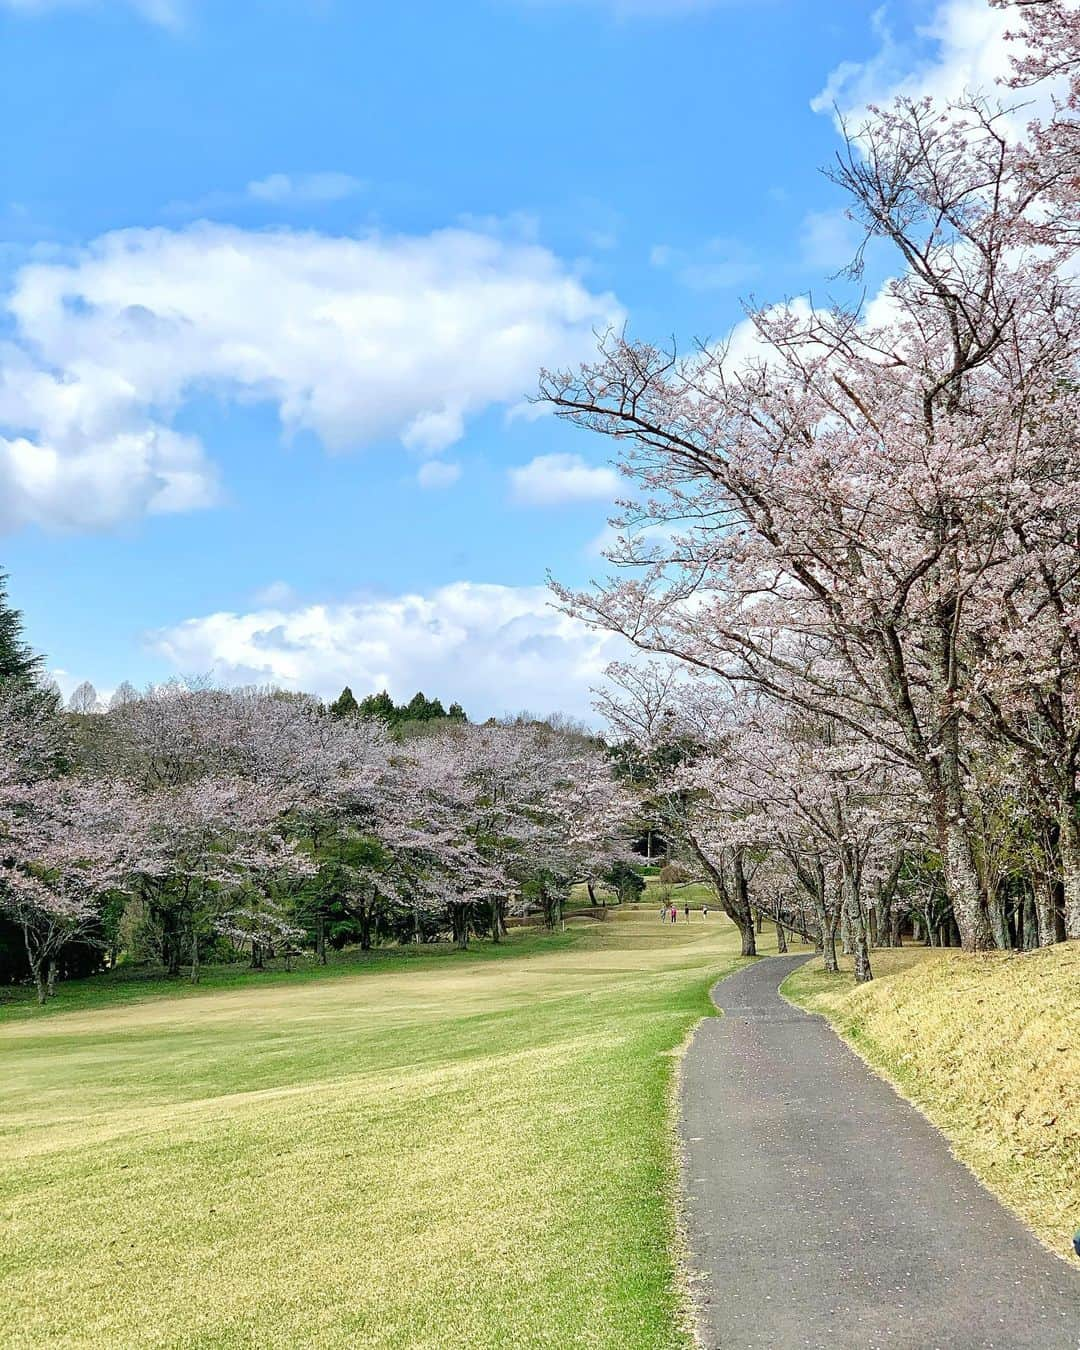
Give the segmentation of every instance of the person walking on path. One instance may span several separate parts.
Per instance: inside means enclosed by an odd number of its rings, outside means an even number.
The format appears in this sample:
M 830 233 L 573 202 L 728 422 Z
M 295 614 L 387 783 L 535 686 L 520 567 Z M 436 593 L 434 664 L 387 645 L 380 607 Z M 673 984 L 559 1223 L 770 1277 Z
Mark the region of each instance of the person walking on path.
M 667 921 L 668 913 L 668 906 L 666 901 L 660 908 L 659 915 L 661 922 Z
M 678 912 L 676 906 L 672 904 L 670 911 L 671 923 L 674 924 L 677 922 L 677 916 Z
M 689 904 L 686 904 L 684 910 L 684 917 L 688 923 L 690 916 L 690 908 Z
M 703 919 L 707 919 L 708 915 L 708 905 L 703 903 L 702 910 L 702 915 Z

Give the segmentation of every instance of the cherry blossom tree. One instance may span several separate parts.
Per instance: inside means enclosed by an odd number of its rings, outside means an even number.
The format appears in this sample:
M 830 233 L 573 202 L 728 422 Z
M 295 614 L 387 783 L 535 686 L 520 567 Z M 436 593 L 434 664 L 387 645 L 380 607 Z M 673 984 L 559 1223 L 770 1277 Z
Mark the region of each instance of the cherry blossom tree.
M 67 731 L 52 699 L 44 698 L 35 686 L 17 683 L 0 687 L 0 910 L 21 928 L 30 969 L 41 1004 L 53 990 L 58 954 L 67 943 L 92 936 L 99 922 L 103 894 L 124 882 L 129 866 L 135 811 L 131 796 L 116 784 L 88 777 L 60 777 L 70 748 Z
M 866 308 L 819 310 L 798 302 L 749 316 L 756 354 L 738 364 L 724 348 L 702 347 L 685 357 L 614 333 L 603 341 L 598 360 L 578 371 L 544 373 L 540 395 L 563 417 L 613 438 L 637 496 L 625 509 L 609 559 L 623 575 L 587 592 L 555 588 L 566 610 L 732 687 L 753 690 L 871 746 L 882 762 L 918 776 L 964 946 L 973 951 L 995 943 L 985 876 L 972 825 L 970 762 L 973 743 L 990 734 L 985 700 L 991 662 L 977 660 L 978 641 L 1004 631 L 1021 652 L 1033 651 L 1053 607 L 1067 627 L 1076 613 L 1066 561 L 1080 504 L 1077 291 L 1066 269 L 1068 245 L 1035 242 L 1029 227 L 1050 209 L 1049 189 L 1010 142 L 1004 113 L 977 99 L 943 109 L 924 101 L 901 100 L 854 131 L 834 173 L 866 235 L 895 249 L 899 273 Z M 1065 807 L 1061 832 L 1068 871 L 1076 809 Z M 1071 667 L 1055 670 L 1072 699 Z M 1041 673 L 1013 701 L 1031 700 Z

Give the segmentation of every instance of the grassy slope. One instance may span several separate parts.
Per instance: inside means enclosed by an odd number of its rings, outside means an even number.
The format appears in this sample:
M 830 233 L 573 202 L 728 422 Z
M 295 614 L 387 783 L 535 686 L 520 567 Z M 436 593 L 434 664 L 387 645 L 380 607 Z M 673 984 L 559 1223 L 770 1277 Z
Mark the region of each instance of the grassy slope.
M 849 975 L 827 976 L 814 961 L 786 980 L 782 991 L 795 1002 L 825 1016 L 873 1066 L 883 1071 L 947 1136 L 957 1155 L 1047 1243 L 1062 1254 L 1071 1254 L 1071 1236 L 1080 1226 L 1080 944 L 1073 943 L 1023 955 L 997 954 L 972 958 L 954 952 L 916 948 L 873 953 L 875 981 L 856 989 Z
M 499 953 L 374 962 L 363 973 L 256 977 L 214 991 L 132 998 L 130 985 L 93 984 L 45 1017 L 10 1011 L 0 1032 L 0 1214 L 5 1232 L 0 1258 L 6 1344 L 145 1346 L 561 1346 L 660 1347 L 681 1345 L 673 1267 L 668 1097 L 674 1049 L 706 1011 L 709 982 L 738 963 L 733 929 L 722 920 L 663 926 L 649 907 L 554 938 L 520 937 Z
M 713 911 L 720 913 L 715 894 L 710 886 L 699 882 L 679 883 L 662 888 L 657 877 L 648 877 L 646 895 L 659 910 L 661 894 L 667 895 L 670 903 L 674 903 L 681 909 L 689 904 L 695 912 L 705 904 Z M 570 901 L 567 907 L 568 914 L 579 908 L 585 908 L 591 905 L 585 884 L 579 883 L 572 888 Z M 597 903 L 611 902 L 611 893 L 601 886 L 596 888 Z

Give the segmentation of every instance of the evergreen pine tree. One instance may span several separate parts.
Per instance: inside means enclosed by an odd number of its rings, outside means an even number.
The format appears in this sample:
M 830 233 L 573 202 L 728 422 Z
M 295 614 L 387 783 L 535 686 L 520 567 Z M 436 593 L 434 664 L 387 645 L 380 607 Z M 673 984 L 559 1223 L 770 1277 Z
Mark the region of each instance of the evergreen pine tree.
M 388 692 L 384 690 L 379 693 L 366 696 L 359 704 L 359 712 L 362 717 L 369 718 L 379 718 L 391 726 L 398 720 L 399 712 Z
M 7 575 L 0 570 L 0 681 L 35 678 L 42 673 L 42 658 L 32 652 L 23 639 L 23 622 L 21 613 L 10 604 L 7 594 Z
M 349 686 L 345 686 L 338 698 L 329 705 L 329 712 L 336 717 L 344 717 L 359 714 L 360 708 Z
M 422 691 L 418 691 L 402 711 L 403 720 L 423 721 L 428 720 L 431 716 L 429 701 Z

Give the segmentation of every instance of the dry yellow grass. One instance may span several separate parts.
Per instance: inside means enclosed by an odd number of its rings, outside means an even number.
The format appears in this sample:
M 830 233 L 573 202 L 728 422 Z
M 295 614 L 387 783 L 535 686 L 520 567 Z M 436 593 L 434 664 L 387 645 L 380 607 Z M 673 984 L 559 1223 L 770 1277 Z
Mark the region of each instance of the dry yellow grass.
M 1072 1256 L 1071 1236 L 1080 1226 L 1080 942 L 1027 953 L 969 957 L 956 952 L 910 948 L 873 954 L 875 981 L 857 988 L 849 975 L 826 976 L 815 961 L 788 979 L 783 992 L 809 1010 L 824 1014 L 870 1064 L 884 1072 L 947 1136 L 956 1154 L 1056 1252 Z

